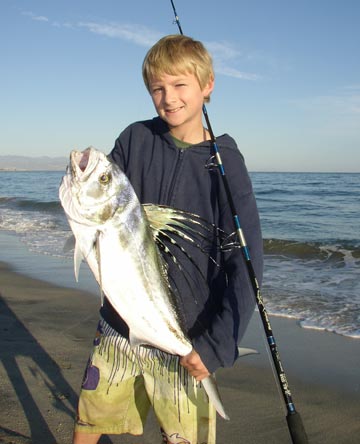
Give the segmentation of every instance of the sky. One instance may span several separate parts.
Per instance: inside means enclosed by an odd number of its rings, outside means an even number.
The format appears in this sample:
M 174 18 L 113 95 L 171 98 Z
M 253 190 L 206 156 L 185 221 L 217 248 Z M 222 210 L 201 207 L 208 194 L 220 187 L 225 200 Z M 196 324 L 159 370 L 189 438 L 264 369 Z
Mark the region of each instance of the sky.
M 360 0 L 175 0 L 175 5 L 184 33 L 203 42 L 213 56 L 216 78 L 215 89 L 207 109 L 215 135 L 230 134 L 236 141 L 250 171 L 271 171 L 360 172 Z M 117 136 L 129 123 L 154 117 L 156 113 L 141 76 L 141 65 L 148 48 L 164 35 L 178 33 L 170 0 L 135 1 L 107 0 L 0 0 L 0 155 L 54 156 L 68 156 L 72 149 L 83 149 L 91 145 L 105 152 L 110 151 Z

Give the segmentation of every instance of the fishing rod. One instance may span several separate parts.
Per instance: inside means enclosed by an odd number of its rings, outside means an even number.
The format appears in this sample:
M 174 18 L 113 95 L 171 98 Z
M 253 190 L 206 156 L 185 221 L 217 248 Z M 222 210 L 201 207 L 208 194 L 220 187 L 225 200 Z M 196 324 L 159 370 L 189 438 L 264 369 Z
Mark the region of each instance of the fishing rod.
M 296 411 L 289 386 L 284 369 L 281 362 L 279 353 L 270 322 L 262 297 L 256 275 L 254 270 L 244 234 L 240 223 L 240 219 L 237 213 L 230 188 L 220 154 L 219 148 L 216 141 L 210 122 L 206 107 L 203 104 L 203 114 L 207 125 L 215 155 L 216 160 L 222 179 L 234 222 L 235 229 L 247 268 L 249 277 L 254 293 L 267 341 L 270 350 L 278 381 L 287 411 L 286 420 L 293 444 L 308 444 L 308 440 L 300 414 Z M 170 0 L 173 10 L 177 26 L 181 35 L 183 34 L 179 18 L 177 14 L 173 0 Z

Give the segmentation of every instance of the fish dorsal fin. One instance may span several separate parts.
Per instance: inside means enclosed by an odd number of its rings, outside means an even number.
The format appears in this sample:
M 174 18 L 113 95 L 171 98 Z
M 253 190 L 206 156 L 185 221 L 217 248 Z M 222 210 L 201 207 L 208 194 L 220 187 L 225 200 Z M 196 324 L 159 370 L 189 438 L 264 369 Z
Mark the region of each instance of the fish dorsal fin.
M 84 257 L 79 245 L 79 241 L 75 243 L 74 254 L 74 268 L 75 278 L 78 283 L 79 280 L 79 272 L 81 263 L 84 258 Z
M 164 230 L 175 232 L 180 235 L 179 230 L 183 233 L 183 238 L 187 240 L 192 241 L 190 233 L 196 234 L 205 239 L 206 233 L 212 233 L 214 229 L 214 226 L 195 214 L 188 212 L 161 205 L 147 204 L 142 204 L 143 207 L 150 225 L 155 235 Z M 190 234 L 186 236 L 186 232 Z
M 238 347 L 238 356 L 239 358 L 242 357 L 249 355 L 255 354 L 259 354 L 260 353 L 256 350 L 251 348 L 248 348 Z

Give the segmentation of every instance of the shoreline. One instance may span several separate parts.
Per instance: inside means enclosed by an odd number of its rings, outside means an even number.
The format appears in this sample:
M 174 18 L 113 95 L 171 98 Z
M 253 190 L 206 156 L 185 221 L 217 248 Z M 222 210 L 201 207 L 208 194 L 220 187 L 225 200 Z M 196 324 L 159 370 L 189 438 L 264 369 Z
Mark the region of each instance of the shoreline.
M 76 283 L 73 265 L 73 261 L 62 257 L 57 257 L 36 252 L 30 251 L 27 246 L 15 233 L 0 231 L 0 261 L 9 265 L 14 272 L 21 274 L 30 278 L 39 279 L 51 284 L 88 292 L 96 296 L 100 295 L 98 285 L 89 268 L 85 263 L 81 266 L 80 271 L 79 282 Z M 63 243 L 65 247 L 66 238 Z
M 3 413 L 0 423 L 0 441 L 9 444 L 70 444 L 78 392 L 98 320 L 99 299 L 96 295 L 96 284 L 91 287 L 95 291 L 86 291 L 73 281 L 71 263 L 56 274 L 56 262 L 30 255 L 34 260 L 28 267 L 21 247 L 13 244 L 12 261 L 3 261 L 4 253 L 0 254 L 0 323 L 1 327 L 0 346 L 2 361 L 0 368 L 0 408 Z M 301 328 L 295 320 L 269 316 L 297 411 L 300 413 L 311 444 L 356 444 L 360 431 L 360 341 L 331 333 Z M 282 399 L 275 382 L 259 318 L 259 313 L 255 313 L 241 345 L 258 349 L 259 354 L 242 358 L 230 369 L 220 369 L 217 374 L 220 391 L 231 421 L 218 420 L 218 444 L 230 444 L 237 436 L 242 444 L 286 444 L 290 442 Z M 157 425 L 151 415 L 146 426 L 144 438 L 133 437 L 104 439 L 102 443 L 143 444 L 155 444 L 160 441 Z M 44 279 L 31 277 L 32 270 L 41 266 L 49 267 L 38 272 Z M 25 263 L 14 266 L 17 254 Z M 58 280 L 62 286 L 55 284 L 49 280 Z M 82 280 L 84 275 L 85 265 L 81 273 Z M 1 242 L 3 253 L 5 242 Z
M 0 261 L 8 264 L 12 267 L 14 271 L 32 278 L 43 280 L 52 284 L 89 292 L 95 296 L 100 298 L 100 291 L 92 273 L 85 262 L 80 266 L 79 282 L 76 282 L 75 277 L 72 258 L 59 257 L 29 250 L 25 242 L 21 241 L 18 235 L 9 231 L 0 231 Z M 343 335 L 324 328 L 307 326 L 300 326 L 302 319 L 284 314 L 280 313 L 271 313 L 270 316 L 273 320 L 277 319 L 292 323 L 299 325 L 301 329 L 313 332 L 335 335 L 360 342 L 360 337 Z M 265 302 L 265 308 L 267 308 L 266 300 Z

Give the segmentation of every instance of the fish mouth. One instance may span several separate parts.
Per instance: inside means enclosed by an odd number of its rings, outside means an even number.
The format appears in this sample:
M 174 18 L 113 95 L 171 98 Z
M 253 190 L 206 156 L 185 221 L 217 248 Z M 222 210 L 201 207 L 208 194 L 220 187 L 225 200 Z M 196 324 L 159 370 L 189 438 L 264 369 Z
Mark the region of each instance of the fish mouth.
M 74 156 L 77 162 L 77 164 L 80 170 L 83 172 L 85 171 L 89 161 L 90 155 L 90 151 L 88 150 L 83 151 L 85 152 L 79 152 L 74 154 Z
M 70 155 L 70 162 L 71 170 L 73 177 L 81 181 L 86 180 L 95 168 L 98 162 L 98 157 L 97 152 L 92 146 L 82 151 L 73 150 Z

